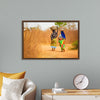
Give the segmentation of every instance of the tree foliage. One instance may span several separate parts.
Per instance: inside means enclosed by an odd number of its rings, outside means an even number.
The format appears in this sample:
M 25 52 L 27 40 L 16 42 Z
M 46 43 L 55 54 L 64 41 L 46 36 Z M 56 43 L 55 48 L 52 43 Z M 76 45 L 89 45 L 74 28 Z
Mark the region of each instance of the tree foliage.
M 55 22 L 55 25 L 58 25 L 58 27 L 65 26 L 68 24 L 65 22 Z

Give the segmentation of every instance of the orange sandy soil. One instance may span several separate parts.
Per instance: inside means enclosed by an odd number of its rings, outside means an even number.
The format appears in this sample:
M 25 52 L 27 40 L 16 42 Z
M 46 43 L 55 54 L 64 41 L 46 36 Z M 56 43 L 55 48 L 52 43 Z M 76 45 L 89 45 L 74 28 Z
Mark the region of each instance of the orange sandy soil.
M 41 58 L 78 58 L 78 50 L 68 50 L 67 47 L 65 52 L 61 52 L 61 49 L 58 45 L 57 48 L 56 47 L 55 51 L 52 51 L 51 47 L 48 45 L 42 45 L 41 47 L 43 48 L 41 49 L 42 51 L 40 55 Z
M 66 38 L 66 42 L 65 40 L 66 46 L 66 50 L 65 52 L 61 52 L 61 49 L 58 42 L 58 38 L 57 41 L 57 47 L 55 51 L 52 51 L 51 47 L 50 46 L 51 40 L 50 36 L 52 32 L 51 30 L 42 31 L 38 29 L 31 29 L 33 30 L 28 30 L 24 31 L 23 40 L 24 45 L 23 43 L 24 52 L 23 50 L 24 58 L 78 58 L 78 50 L 68 50 L 68 47 L 70 47 L 72 43 L 76 40 L 78 40 L 78 32 L 77 30 L 73 31 L 75 30 L 65 30 Z M 60 33 L 61 32 L 58 32 L 58 36 Z
M 51 47 L 49 46 L 51 45 L 43 45 L 39 46 L 41 47 L 39 51 L 38 50 L 39 54 L 38 52 L 37 56 L 34 57 L 34 53 L 31 52 L 31 56 L 29 53 L 29 55 L 27 54 L 26 58 L 29 58 L 27 57 L 32 58 L 78 58 L 78 50 L 68 50 L 68 48 L 70 45 L 71 44 L 67 44 L 66 47 L 66 51 L 65 52 L 61 52 L 61 50 L 60 46 L 57 46 L 55 50 L 56 51 L 52 51 Z M 34 52 L 34 51 L 33 50 L 33 52 Z

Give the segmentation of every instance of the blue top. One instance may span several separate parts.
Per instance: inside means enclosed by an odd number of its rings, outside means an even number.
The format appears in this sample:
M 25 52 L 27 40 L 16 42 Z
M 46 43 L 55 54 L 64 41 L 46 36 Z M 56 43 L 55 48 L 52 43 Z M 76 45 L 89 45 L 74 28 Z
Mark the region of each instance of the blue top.
M 61 32 L 61 35 L 65 40 L 66 38 L 65 34 L 62 30 Z

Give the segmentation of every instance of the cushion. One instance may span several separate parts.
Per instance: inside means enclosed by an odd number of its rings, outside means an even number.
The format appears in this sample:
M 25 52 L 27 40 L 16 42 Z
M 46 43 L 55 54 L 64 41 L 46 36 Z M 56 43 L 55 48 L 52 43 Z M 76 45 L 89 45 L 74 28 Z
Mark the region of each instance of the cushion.
M 3 78 L 2 92 L 1 90 L 2 94 L 1 92 L 1 98 L 5 100 L 20 100 L 21 98 L 21 96 L 23 88 L 25 81 L 25 79 L 11 79 L 4 77 Z
M 20 79 L 24 78 L 25 74 L 25 72 L 17 73 L 4 73 L 0 72 L 0 95 L 1 97 L 1 92 L 3 80 L 3 77 L 5 77 L 13 79 Z

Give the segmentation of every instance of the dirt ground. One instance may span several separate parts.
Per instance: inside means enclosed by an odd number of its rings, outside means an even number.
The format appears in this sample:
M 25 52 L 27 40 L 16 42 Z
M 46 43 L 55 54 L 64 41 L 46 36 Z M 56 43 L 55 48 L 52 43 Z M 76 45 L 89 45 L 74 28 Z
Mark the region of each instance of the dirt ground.
M 58 42 L 58 38 L 57 41 L 57 47 L 55 51 L 52 51 L 50 44 L 51 44 L 51 40 L 50 36 L 51 34 L 51 30 L 42 31 L 38 29 L 36 30 L 32 29 L 34 30 L 28 30 L 24 31 L 23 40 L 24 40 L 23 43 L 23 48 L 24 48 L 23 50 L 24 58 L 78 58 L 78 50 L 69 50 L 68 47 L 70 47 L 73 42 L 77 40 L 78 40 L 78 32 L 77 30 L 73 31 L 75 30 L 65 30 L 66 35 L 66 39 L 65 44 L 66 42 L 66 48 L 65 52 L 61 52 L 61 49 Z M 60 34 L 59 31 L 58 34 Z
M 52 47 L 51 49 L 50 45 L 41 45 L 39 48 L 41 49 L 37 51 L 39 52 L 36 54 L 35 54 L 33 50 L 33 54 L 31 50 L 31 55 L 29 52 L 29 56 L 27 52 L 27 56 L 24 58 L 78 58 L 78 50 L 68 50 L 68 48 L 70 45 L 71 44 L 67 44 L 66 47 L 66 48 L 65 52 L 61 52 L 61 50 L 60 46 L 57 46 L 55 50 L 56 51 L 52 51 Z M 36 56 L 35 57 L 35 55 L 36 55 Z
M 55 50 L 56 51 L 52 51 L 51 47 L 49 46 L 51 45 L 41 45 L 41 52 L 39 57 L 42 58 L 78 58 L 78 50 L 68 50 L 68 45 L 66 45 L 66 51 L 65 52 L 61 52 L 61 50 L 60 46 L 57 46 Z

